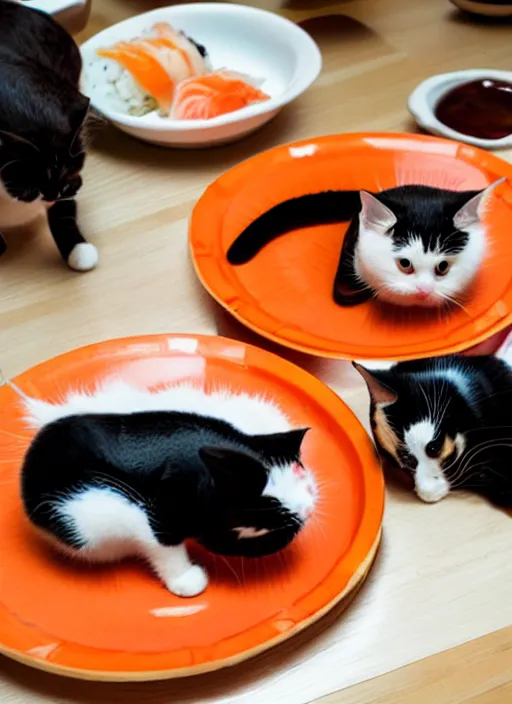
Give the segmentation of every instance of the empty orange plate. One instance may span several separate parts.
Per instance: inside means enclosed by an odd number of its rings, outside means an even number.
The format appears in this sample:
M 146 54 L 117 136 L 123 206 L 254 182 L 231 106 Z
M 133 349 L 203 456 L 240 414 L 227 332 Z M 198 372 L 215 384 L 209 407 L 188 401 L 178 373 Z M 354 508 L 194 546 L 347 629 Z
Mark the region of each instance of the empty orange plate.
M 192 545 L 196 559 L 207 567 L 212 582 L 203 594 L 190 600 L 172 596 L 142 564 L 127 562 L 119 565 L 88 568 L 63 559 L 42 546 L 23 515 L 18 486 L 20 463 L 31 437 L 22 420 L 22 404 L 13 391 L 5 386 L 0 389 L 0 547 L 3 567 L 0 582 L 0 652 L 35 667 L 79 678 L 111 680 L 144 680 L 177 677 L 209 671 L 241 661 L 297 633 L 324 614 L 364 579 L 378 547 L 384 503 L 383 479 L 368 436 L 346 405 L 328 387 L 297 367 L 265 351 L 228 339 L 187 335 L 161 335 L 111 341 L 77 350 L 42 364 L 19 376 L 16 382 L 26 394 L 54 401 L 72 387 L 93 388 L 97 380 L 115 374 L 147 389 L 189 378 L 207 389 L 222 386 L 272 396 L 297 424 L 312 427 L 304 444 L 305 459 L 315 473 L 321 490 L 317 513 L 290 547 L 275 556 L 256 560 L 218 558 Z
M 458 143 L 425 136 L 386 134 L 346 134 L 315 139 L 284 146 L 262 153 L 227 172 L 211 185 L 197 204 L 191 220 L 190 243 L 197 274 L 209 293 L 239 320 L 260 334 L 283 345 L 320 356 L 359 359 L 405 359 L 458 352 L 477 343 L 512 323 L 512 186 L 508 182 L 496 189 L 487 221 L 490 242 L 489 253 L 466 306 L 449 313 L 419 314 L 410 309 L 390 317 L 372 302 L 349 308 L 341 308 L 332 300 L 332 287 L 346 224 L 325 226 L 295 231 L 279 238 L 266 247 L 249 263 L 235 267 L 227 263 L 226 252 L 239 234 L 261 214 L 282 201 L 308 193 L 331 189 L 378 191 L 405 184 L 422 184 L 457 190 L 481 189 L 502 176 L 512 178 L 512 166 L 486 152 Z

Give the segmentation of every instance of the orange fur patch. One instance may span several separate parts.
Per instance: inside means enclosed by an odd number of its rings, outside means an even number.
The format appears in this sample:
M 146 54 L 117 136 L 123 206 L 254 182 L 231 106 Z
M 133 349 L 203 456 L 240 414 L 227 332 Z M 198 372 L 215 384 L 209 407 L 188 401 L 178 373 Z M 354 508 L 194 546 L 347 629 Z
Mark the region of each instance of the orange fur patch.
M 383 448 L 399 462 L 397 449 L 398 447 L 398 439 L 395 433 L 389 424 L 387 417 L 383 409 L 377 407 L 374 414 L 374 420 L 375 424 L 374 433 L 380 444 Z
M 442 461 L 449 457 L 453 452 L 455 448 L 455 443 L 450 437 L 446 436 L 444 440 L 443 447 L 439 456 L 439 460 Z

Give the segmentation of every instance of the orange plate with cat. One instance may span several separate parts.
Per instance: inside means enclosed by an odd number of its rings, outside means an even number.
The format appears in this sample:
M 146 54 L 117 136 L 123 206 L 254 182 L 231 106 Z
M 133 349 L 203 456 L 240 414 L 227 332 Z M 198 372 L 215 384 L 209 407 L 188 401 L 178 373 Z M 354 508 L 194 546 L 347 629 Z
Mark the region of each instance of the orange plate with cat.
M 228 339 L 187 335 L 160 335 L 110 341 L 77 350 L 43 363 L 16 378 L 16 383 L 27 395 L 54 401 L 71 388 L 93 389 L 96 381 L 115 375 L 148 389 L 187 379 L 207 389 L 222 387 L 271 395 L 297 425 L 312 427 L 304 442 L 304 459 L 315 473 L 320 490 L 317 512 L 294 542 L 282 553 L 262 559 L 219 558 L 191 545 L 192 556 L 207 568 L 211 581 L 203 595 L 184 600 L 171 594 L 144 565 L 133 562 L 89 568 L 60 557 L 40 542 L 23 514 L 19 491 L 20 463 L 33 433 L 24 426 L 20 398 L 7 386 L 0 388 L 0 546 L 4 568 L 0 582 L 0 652 L 34 667 L 78 678 L 119 681 L 161 679 L 202 673 L 238 663 L 298 633 L 342 600 L 362 582 L 372 563 L 379 542 L 384 501 L 383 478 L 368 435 L 347 406 L 321 382 L 294 365 L 260 349 Z
M 260 154 L 225 173 L 209 187 L 194 209 L 190 230 L 190 244 L 196 272 L 208 292 L 237 319 L 260 334 L 287 347 L 325 357 L 357 359 L 408 359 L 452 353 L 473 346 L 512 323 L 512 166 L 487 152 L 460 143 L 424 136 L 381 133 L 336 135 L 285 145 Z M 225 254 L 236 238 L 252 221 L 277 204 L 291 198 L 328 189 L 378 191 L 406 184 L 420 184 L 455 190 L 482 189 L 504 175 L 510 180 L 496 187 L 486 219 L 489 244 L 488 253 L 464 306 L 448 312 L 383 307 L 371 302 L 342 309 L 332 299 L 332 288 L 347 223 L 298 230 L 280 237 L 262 249 L 251 262 L 240 266 L 229 265 Z

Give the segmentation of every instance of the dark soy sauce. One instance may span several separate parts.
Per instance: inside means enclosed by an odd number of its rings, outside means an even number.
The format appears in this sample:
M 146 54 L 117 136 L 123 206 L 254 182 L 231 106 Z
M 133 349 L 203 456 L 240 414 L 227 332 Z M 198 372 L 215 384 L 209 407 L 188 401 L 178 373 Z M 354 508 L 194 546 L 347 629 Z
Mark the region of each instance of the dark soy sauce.
M 482 139 L 496 140 L 509 136 L 512 132 L 512 83 L 489 78 L 482 78 L 458 86 L 444 95 L 435 107 L 435 115 L 440 122 L 462 134 Z

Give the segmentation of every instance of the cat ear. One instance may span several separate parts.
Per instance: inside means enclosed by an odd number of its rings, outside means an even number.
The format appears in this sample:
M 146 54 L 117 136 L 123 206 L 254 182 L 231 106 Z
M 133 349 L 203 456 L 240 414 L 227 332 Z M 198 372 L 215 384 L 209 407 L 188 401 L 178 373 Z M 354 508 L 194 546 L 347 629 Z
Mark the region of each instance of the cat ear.
M 497 186 L 507 179 L 503 177 L 492 183 L 488 187 L 474 195 L 458 210 L 453 219 L 454 225 L 457 229 L 462 230 L 478 225 L 481 221 L 485 204 L 487 198 Z
M 264 456 L 276 459 L 281 459 L 296 460 L 300 459 L 300 451 L 303 440 L 306 434 L 310 429 L 306 427 L 280 433 L 254 436 L 254 440 L 256 441 Z
M 212 446 L 204 446 L 199 449 L 199 456 L 208 469 L 216 487 L 219 491 L 232 497 L 236 497 L 244 494 L 261 493 L 267 481 L 266 470 L 259 461 L 247 453 L 227 448 Z
M 390 405 L 397 400 L 398 394 L 387 383 L 389 374 L 385 371 L 376 372 L 372 372 L 360 364 L 353 362 L 353 366 L 362 376 L 366 384 L 371 397 L 374 403 L 379 406 L 385 406 Z
M 388 230 L 396 224 L 397 219 L 393 212 L 373 195 L 365 190 L 360 192 L 361 203 L 360 220 L 361 226 L 368 230 L 376 231 L 381 234 L 386 234 Z

